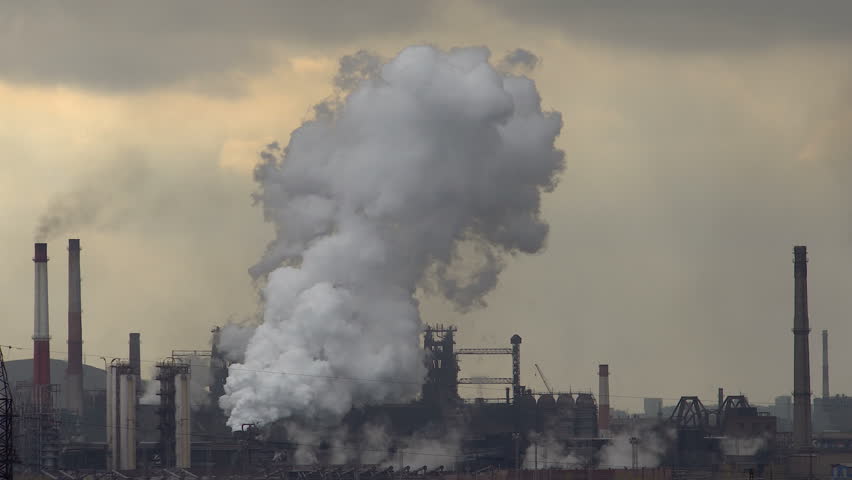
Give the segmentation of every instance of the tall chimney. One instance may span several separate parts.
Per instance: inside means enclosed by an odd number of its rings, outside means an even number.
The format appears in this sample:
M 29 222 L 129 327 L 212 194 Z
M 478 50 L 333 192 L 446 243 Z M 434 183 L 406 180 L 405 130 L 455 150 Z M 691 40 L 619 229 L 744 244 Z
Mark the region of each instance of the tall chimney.
M 718 409 L 721 414 L 724 402 L 724 390 L 721 386 L 718 389 Z
M 68 303 L 68 357 L 66 374 L 65 397 L 66 408 L 82 415 L 83 401 L 82 337 L 81 312 L 81 285 L 80 262 L 80 239 L 68 239 L 69 260 Z
M 599 405 L 598 426 L 601 436 L 605 436 L 609 432 L 610 412 L 609 389 L 609 373 L 607 364 L 601 364 L 599 367 Z
M 805 246 L 794 246 L 794 331 L 794 413 L 793 438 L 795 446 L 801 449 L 811 448 L 811 399 L 808 338 L 810 332 L 808 315 L 807 282 L 807 251 Z
M 139 376 L 141 373 L 140 333 L 129 333 L 129 363 L 133 374 Z
M 47 255 L 47 243 L 36 243 L 34 257 L 35 275 L 34 330 L 33 338 L 34 346 L 33 369 L 33 401 L 38 404 L 50 404 L 48 388 L 51 382 L 50 375 L 50 352 L 49 317 Z
M 829 373 L 828 350 L 828 333 L 827 329 L 822 331 L 823 355 L 823 364 L 822 368 L 823 372 L 822 395 L 823 398 L 829 398 L 830 394 L 829 385 Z

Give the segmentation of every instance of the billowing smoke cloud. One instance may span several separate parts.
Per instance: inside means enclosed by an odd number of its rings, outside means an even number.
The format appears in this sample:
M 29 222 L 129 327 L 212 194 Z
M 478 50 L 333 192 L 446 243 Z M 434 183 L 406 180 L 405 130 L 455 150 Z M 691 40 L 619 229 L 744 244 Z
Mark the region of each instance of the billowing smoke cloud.
M 489 63 L 490 52 L 484 48 L 462 48 L 445 52 L 427 46 L 409 47 L 372 74 L 366 71 L 360 84 L 331 108 L 294 131 L 285 150 L 273 143 L 264 153 L 254 176 L 261 187 L 256 197 L 278 233 L 263 259 L 251 270 L 254 275 L 266 275 L 264 319 L 247 344 L 243 363 L 232 365 L 220 405 L 230 413 L 230 427 L 293 417 L 334 420 L 356 405 L 411 399 L 418 393 L 425 371 L 418 337 L 422 328 L 415 294 L 419 287 L 442 296 L 463 309 L 484 305 L 483 296 L 495 287 L 506 254 L 539 252 L 544 246 L 549 227 L 540 217 L 541 193 L 553 190 L 564 163 L 563 152 L 553 146 L 562 124 L 560 113 L 542 111 L 535 83 L 527 78 L 502 74 Z M 371 69 L 373 64 L 363 59 L 353 63 Z
M 232 362 L 243 362 L 245 357 L 245 351 L 249 342 L 254 334 L 256 327 L 253 325 L 230 323 L 222 327 L 218 340 L 217 347 L 227 361 Z

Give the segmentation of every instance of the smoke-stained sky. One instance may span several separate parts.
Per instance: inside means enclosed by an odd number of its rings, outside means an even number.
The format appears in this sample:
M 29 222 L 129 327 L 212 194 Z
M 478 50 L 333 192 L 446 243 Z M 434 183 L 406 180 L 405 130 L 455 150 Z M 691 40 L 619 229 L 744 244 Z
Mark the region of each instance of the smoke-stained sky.
M 852 360 L 845 343 L 852 333 L 846 317 L 852 309 L 848 288 L 852 261 L 852 26 L 847 2 L 718 2 L 688 9 L 682 2 L 359 2 L 343 7 L 321 2 L 192 2 L 152 4 L 0 2 L 0 266 L 0 311 L 4 344 L 29 345 L 32 325 L 32 240 L 43 213 L 93 199 L 101 208 L 58 232 L 50 247 L 52 350 L 65 351 L 67 236 L 80 236 L 83 248 L 84 351 L 87 363 L 101 365 L 100 355 L 124 354 L 128 331 L 141 331 L 144 359 L 155 360 L 174 348 L 204 347 L 211 325 L 256 314 L 258 300 L 247 269 L 256 263 L 274 234 L 251 199 L 253 166 L 265 145 L 276 140 L 284 145 L 318 100 L 331 96 L 340 57 L 364 49 L 389 58 L 410 44 L 487 45 L 497 57 L 520 46 L 540 57 L 532 72 L 545 108 L 562 112 L 564 124 L 556 145 L 566 152 L 566 167 L 556 191 L 544 196 L 543 218 L 552 226 L 544 254 L 509 261 L 496 289 L 485 298 L 489 306 L 461 317 L 448 305 L 425 298 L 422 307 L 425 321 L 459 324 L 464 345 L 504 344 L 515 331 L 523 336 L 524 379 L 534 388 L 544 388 L 532 374 L 535 361 L 559 388 L 594 386 L 597 362 L 610 363 L 614 407 L 640 408 L 642 402 L 622 396 L 699 394 L 711 400 L 718 384 L 762 403 L 792 388 L 792 245 L 805 242 L 810 250 L 811 327 L 830 330 L 831 362 L 838 367 Z M 505 376 L 510 366 L 465 359 L 463 375 Z M 819 341 L 811 337 L 813 391 L 819 391 Z M 852 381 L 834 367 L 833 390 L 849 393 Z M 12 359 L 30 354 L 13 350 Z

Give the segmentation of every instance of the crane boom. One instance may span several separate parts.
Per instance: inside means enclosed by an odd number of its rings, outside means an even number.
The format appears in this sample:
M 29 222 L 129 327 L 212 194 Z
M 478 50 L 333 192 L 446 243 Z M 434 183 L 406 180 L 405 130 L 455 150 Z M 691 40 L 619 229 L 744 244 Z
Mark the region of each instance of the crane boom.
M 543 372 L 537 363 L 536 362 L 535 367 L 539 374 L 545 386 L 550 394 L 553 394 L 553 390 L 550 385 Z

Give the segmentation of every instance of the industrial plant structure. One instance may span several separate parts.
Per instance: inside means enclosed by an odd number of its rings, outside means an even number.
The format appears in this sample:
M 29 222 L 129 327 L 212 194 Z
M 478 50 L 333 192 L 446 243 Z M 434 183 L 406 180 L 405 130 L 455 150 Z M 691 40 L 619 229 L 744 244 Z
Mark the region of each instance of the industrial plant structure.
M 682 396 L 674 407 L 663 407 L 662 399 L 646 399 L 646 416 L 627 417 L 612 413 L 608 364 L 598 364 L 598 398 L 589 391 L 560 391 L 552 387 L 536 364 L 547 390 L 536 392 L 522 383 L 521 335 L 513 335 L 504 346 L 457 347 L 455 325 L 425 325 L 422 334 L 426 371 L 419 397 L 410 403 L 374 405 L 355 408 L 334 428 L 317 427 L 315 445 L 301 445 L 291 441 L 292 423 L 278 422 L 268 425 L 243 425 L 239 431 L 231 432 L 217 401 L 223 394 L 229 364 L 218 347 L 220 328 L 213 328 L 211 350 L 173 350 L 170 356 L 157 362 L 155 379 L 142 381 L 141 335 L 130 332 L 127 359 L 105 359 L 106 380 L 102 389 L 84 389 L 82 354 L 83 333 L 80 275 L 80 240 L 70 239 L 68 245 L 68 358 L 62 392 L 50 375 L 50 341 L 48 311 L 47 244 L 35 244 L 35 288 L 32 380 L 15 384 L 15 447 L 20 468 L 34 472 L 54 472 L 85 471 L 120 472 L 124 478 L 151 471 L 165 472 L 162 477 L 191 478 L 197 475 L 246 474 L 293 478 L 377 479 L 440 476 L 442 471 L 479 472 L 530 468 L 595 469 L 602 465 L 605 449 L 629 436 L 633 452 L 633 467 L 640 467 L 638 458 L 646 434 L 665 441 L 665 449 L 656 453 L 663 468 L 717 471 L 782 469 L 788 476 L 805 478 L 821 466 L 820 447 L 832 448 L 835 456 L 847 451 L 852 459 L 852 437 L 845 447 L 837 438 L 812 435 L 810 377 L 808 359 L 807 256 L 805 247 L 794 247 L 794 376 L 792 406 L 780 396 L 771 415 L 753 406 L 744 395 L 724 396 L 721 388 L 715 405 L 708 407 L 696 396 Z M 337 463 L 334 445 L 343 439 L 357 445 L 367 426 L 380 426 L 390 439 L 381 464 Z M 451 434 L 458 436 L 459 450 L 438 469 L 406 464 L 404 459 L 412 435 L 440 440 Z M 842 396 L 830 397 L 828 385 L 828 335 L 823 331 L 823 395 L 814 402 L 814 421 L 836 424 L 845 422 L 844 412 L 852 412 L 852 401 Z M 489 377 L 461 376 L 463 359 L 470 356 L 503 356 L 508 358 L 506 374 Z M 462 398 L 459 385 L 499 385 L 499 396 Z M 538 449 L 568 452 L 573 461 L 553 466 Z M 311 448 L 314 460 L 310 465 L 299 463 L 298 449 Z M 664 473 L 648 470 L 648 478 L 671 479 L 673 470 Z M 786 436 L 783 420 L 792 418 L 792 436 Z M 532 466 L 523 459 L 534 458 Z

